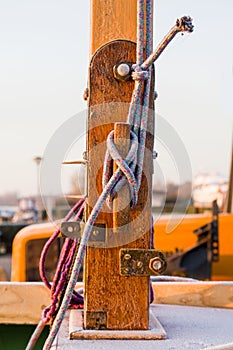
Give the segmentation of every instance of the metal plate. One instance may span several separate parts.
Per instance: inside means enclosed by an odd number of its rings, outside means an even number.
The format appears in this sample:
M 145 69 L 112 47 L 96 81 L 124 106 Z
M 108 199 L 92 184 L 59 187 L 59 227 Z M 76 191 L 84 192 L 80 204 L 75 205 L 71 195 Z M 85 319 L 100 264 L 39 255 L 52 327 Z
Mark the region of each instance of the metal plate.
M 144 276 L 157 275 L 165 272 L 167 266 L 164 254 L 160 251 L 155 249 L 120 249 L 120 274 L 124 276 Z
M 91 329 L 95 330 L 106 329 L 107 319 L 107 313 L 102 311 L 87 311 L 86 314 L 87 317 L 86 326 L 87 329 Z
M 73 238 L 81 239 L 82 234 L 85 223 L 82 221 L 78 221 L 76 222 L 65 222 L 61 224 L 61 231 L 62 235 L 66 237 Z M 104 224 L 95 224 L 95 225 L 91 233 L 89 241 L 91 246 L 92 246 L 96 243 L 104 243 L 106 240 L 106 225 Z

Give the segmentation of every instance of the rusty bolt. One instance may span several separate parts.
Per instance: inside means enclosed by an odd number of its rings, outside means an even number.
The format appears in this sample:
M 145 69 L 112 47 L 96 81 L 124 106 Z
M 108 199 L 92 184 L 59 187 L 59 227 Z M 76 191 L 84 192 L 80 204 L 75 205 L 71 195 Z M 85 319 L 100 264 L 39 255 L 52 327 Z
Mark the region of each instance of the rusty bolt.
M 89 91 L 87 87 L 84 91 L 83 95 L 83 99 L 86 101 L 87 100 L 89 96 Z
M 94 235 L 92 236 L 96 236 L 95 237 L 99 235 L 99 231 L 97 230 L 93 230 L 92 234 Z
M 137 261 L 137 266 L 138 268 L 142 268 L 143 266 L 143 262 L 141 261 Z
M 160 273 L 162 272 L 164 266 L 164 262 L 158 257 L 157 257 L 150 259 L 149 266 L 149 267 L 153 272 Z
M 129 254 L 125 254 L 124 257 L 125 260 L 130 260 L 131 259 L 131 255 Z
M 123 273 L 125 274 L 129 274 L 130 273 L 130 269 L 126 267 L 123 269 Z

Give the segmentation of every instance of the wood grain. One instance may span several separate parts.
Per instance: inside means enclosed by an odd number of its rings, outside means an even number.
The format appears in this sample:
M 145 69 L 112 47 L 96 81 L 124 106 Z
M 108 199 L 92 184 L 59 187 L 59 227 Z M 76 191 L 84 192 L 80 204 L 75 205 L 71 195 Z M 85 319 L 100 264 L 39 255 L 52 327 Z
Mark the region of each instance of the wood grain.
M 124 277 L 119 275 L 119 250 L 122 246 L 134 248 L 150 248 L 151 214 L 151 190 L 153 135 L 153 111 L 149 115 L 148 130 L 146 144 L 145 160 L 141 187 L 139 193 L 138 203 L 134 209 L 130 211 L 130 224 L 127 234 L 119 232 L 116 236 L 113 231 L 113 214 L 105 204 L 97 219 L 97 224 L 106 224 L 107 236 L 104 248 L 88 248 L 86 256 L 85 281 L 85 307 L 87 312 L 107 312 L 107 329 L 148 329 L 149 311 L 149 277 Z M 117 41 L 108 44 L 103 47 L 94 55 L 90 65 L 89 84 L 89 101 L 88 134 L 87 148 L 89 161 L 88 174 L 88 198 L 87 215 L 89 215 L 102 190 L 101 178 L 102 174 L 102 168 L 106 147 L 105 142 L 108 134 L 114 127 L 114 122 L 126 122 L 132 93 L 134 85 L 134 81 L 120 82 L 113 78 L 113 66 L 120 62 L 135 62 L 135 44 L 127 41 Z M 153 107 L 153 99 L 150 103 Z
M 119 0 L 115 1 L 111 0 L 91 0 L 91 38 L 90 49 L 91 55 L 104 44 L 110 41 L 118 39 L 122 39 L 134 41 L 136 40 L 136 24 L 137 2 L 136 0 Z
M 1 297 L 0 302 L 0 324 L 37 324 L 41 316 L 42 309 L 50 304 L 50 293 L 43 283 L 37 282 L 22 282 L 18 283 L 8 282 L 0 282 L 0 293 Z M 157 283 L 153 283 L 153 287 L 156 297 L 154 303 L 205 307 L 213 307 L 233 309 L 233 282 L 216 282 L 178 283 L 173 282 L 169 283 L 165 282 L 161 282 Z M 82 288 L 83 284 L 79 282 L 76 286 L 77 289 Z
M 153 288 L 155 295 L 155 303 L 163 304 L 187 305 L 192 306 L 215 307 L 233 308 L 233 282 L 198 282 L 190 283 L 182 282 L 184 283 L 172 282 L 162 282 L 157 283 L 153 283 Z

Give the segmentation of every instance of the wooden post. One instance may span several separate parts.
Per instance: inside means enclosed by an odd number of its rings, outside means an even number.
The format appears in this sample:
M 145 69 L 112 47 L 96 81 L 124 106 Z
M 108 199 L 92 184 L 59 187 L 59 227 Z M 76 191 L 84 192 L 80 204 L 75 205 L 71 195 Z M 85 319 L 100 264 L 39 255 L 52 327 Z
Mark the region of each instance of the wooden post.
M 120 271 L 120 248 L 133 248 L 146 249 L 150 248 L 151 222 L 152 153 L 154 138 L 153 134 L 154 126 L 154 116 L 152 110 L 149 114 L 142 182 L 136 207 L 124 217 L 124 223 L 130 222 L 130 230 L 121 229 L 120 223 L 123 216 L 121 212 L 114 214 L 105 204 L 96 221 L 94 229 L 96 235 L 102 238 L 95 242 L 90 242 L 86 253 L 84 277 L 85 291 L 84 327 L 88 329 L 110 329 L 147 330 L 149 326 L 149 276 L 121 276 Z M 118 81 L 113 74 L 113 67 L 121 62 L 136 63 L 136 45 L 131 41 L 136 41 L 136 0 L 92 0 L 91 35 L 91 51 L 92 57 L 89 70 L 88 119 L 87 152 L 88 156 L 87 193 L 87 202 L 86 215 L 90 215 L 92 209 L 102 191 L 102 172 L 108 134 L 115 128 L 115 140 L 118 144 L 121 135 L 126 139 L 130 138 L 121 123 L 126 124 L 128 112 L 134 86 L 134 81 Z M 151 97 L 149 108 L 153 109 L 153 97 Z M 126 191 L 122 188 L 123 196 Z M 122 200 L 122 191 L 119 196 Z M 114 207 L 118 204 L 115 200 Z
M 118 39 L 130 40 L 136 42 L 136 24 L 137 2 L 136 0 L 91 0 L 91 28 L 90 49 L 91 55 L 104 44 L 110 41 Z

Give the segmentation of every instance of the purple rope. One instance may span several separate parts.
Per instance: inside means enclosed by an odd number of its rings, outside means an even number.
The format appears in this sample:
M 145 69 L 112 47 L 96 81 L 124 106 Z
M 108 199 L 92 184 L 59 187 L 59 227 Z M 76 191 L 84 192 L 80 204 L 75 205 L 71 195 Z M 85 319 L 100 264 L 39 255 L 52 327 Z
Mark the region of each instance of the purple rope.
M 44 247 L 41 255 L 40 264 L 40 274 L 42 279 L 45 284 L 51 291 L 51 297 L 52 301 L 50 305 L 43 310 L 42 314 L 41 319 L 35 330 L 32 335 L 27 346 L 26 350 L 32 350 L 36 343 L 46 324 L 49 322 L 56 312 L 59 305 L 59 298 L 68 280 L 68 274 L 74 258 L 77 246 L 77 241 L 70 238 L 66 239 L 61 252 L 55 274 L 53 280 L 52 287 L 46 276 L 44 267 L 47 253 L 50 247 L 54 241 L 60 233 L 60 228 L 54 232 L 54 233 L 46 243 Z M 76 221 L 82 217 L 85 203 L 85 199 L 81 199 L 70 211 L 65 218 L 64 221 L 65 222 L 69 221 L 74 214 L 77 213 L 74 220 Z M 83 306 L 83 297 L 78 293 L 74 291 L 71 300 L 71 304 L 79 305 Z
M 45 267 L 45 262 L 48 250 L 52 244 L 60 234 L 60 228 L 56 230 L 46 243 L 43 248 L 40 259 L 39 266 L 40 275 L 42 280 L 46 286 L 50 289 L 51 289 L 51 286 L 49 281 L 48 280 L 46 275 L 44 265 Z M 74 214 L 80 209 L 80 206 L 82 206 L 85 200 L 86 199 L 81 199 L 79 202 L 74 205 L 74 206 L 65 217 L 63 221 L 65 222 L 69 221 Z

